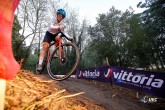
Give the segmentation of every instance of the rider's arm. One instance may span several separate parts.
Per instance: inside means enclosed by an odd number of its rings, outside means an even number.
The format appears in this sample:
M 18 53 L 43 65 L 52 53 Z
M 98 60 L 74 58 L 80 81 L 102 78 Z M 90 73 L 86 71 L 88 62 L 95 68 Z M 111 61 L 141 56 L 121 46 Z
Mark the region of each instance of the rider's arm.
M 65 30 L 63 33 L 66 37 L 71 38 L 68 34 L 67 32 L 66 34 Z
M 49 29 L 50 30 L 54 31 L 54 32 L 59 30 L 59 25 L 54 22 L 56 22 L 56 18 L 53 18 L 50 24 Z
M 50 26 L 50 29 L 54 30 L 58 30 L 56 31 L 64 29 L 64 26 L 62 25 L 58 25 L 54 26 L 52 23 Z
M 50 26 L 50 29 L 55 30 L 59 31 L 57 30 L 59 30 L 59 26 L 55 25 L 55 27 L 52 23 Z

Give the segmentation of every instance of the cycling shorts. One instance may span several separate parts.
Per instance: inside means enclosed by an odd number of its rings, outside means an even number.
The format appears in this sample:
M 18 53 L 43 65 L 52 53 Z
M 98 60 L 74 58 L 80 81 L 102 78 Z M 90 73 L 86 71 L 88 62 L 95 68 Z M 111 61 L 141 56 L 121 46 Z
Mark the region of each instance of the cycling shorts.
M 50 42 L 55 41 L 55 36 L 56 38 L 57 34 L 53 34 L 48 31 L 45 33 L 45 35 L 43 41 L 43 43 L 49 43 L 50 45 Z

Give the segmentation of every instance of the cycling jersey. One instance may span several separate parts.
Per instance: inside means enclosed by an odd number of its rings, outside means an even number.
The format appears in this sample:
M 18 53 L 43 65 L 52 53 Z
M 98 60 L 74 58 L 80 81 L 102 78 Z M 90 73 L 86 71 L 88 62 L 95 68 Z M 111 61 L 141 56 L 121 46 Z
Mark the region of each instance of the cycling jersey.
M 60 24 L 61 25 L 63 25 L 64 26 L 62 22 L 58 23 L 57 23 L 56 19 L 53 19 L 46 33 L 45 34 L 43 41 L 44 44 L 45 42 L 50 44 L 50 42 L 54 41 L 56 36 L 57 36 L 56 32 L 57 33 L 59 29 Z M 68 37 L 70 37 L 66 32 L 62 32 Z
M 53 34 L 57 33 L 57 32 L 59 28 L 57 28 L 61 25 L 63 25 L 63 23 L 62 22 L 58 23 L 57 22 L 55 18 L 54 18 L 51 23 L 48 29 L 48 33 L 49 32 Z

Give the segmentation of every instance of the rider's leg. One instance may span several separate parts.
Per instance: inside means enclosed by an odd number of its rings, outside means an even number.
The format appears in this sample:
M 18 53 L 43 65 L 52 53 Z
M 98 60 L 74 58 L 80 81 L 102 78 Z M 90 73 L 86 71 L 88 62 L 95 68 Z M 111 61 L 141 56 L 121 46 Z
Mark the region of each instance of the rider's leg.
M 43 42 L 43 47 L 40 54 L 39 59 L 39 63 L 37 69 L 38 70 L 42 70 L 42 63 L 46 53 L 49 46 L 49 43 L 47 42 Z
M 43 41 L 43 47 L 40 54 L 39 59 L 39 63 L 37 69 L 38 70 L 42 70 L 42 63 L 48 48 L 49 48 L 49 46 L 50 42 L 54 40 L 54 36 L 56 35 L 50 33 L 50 32 L 47 31 L 45 34 Z
M 49 43 L 53 40 L 51 38 L 51 34 L 47 31 L 45 34 L 43 41 L 43 45 L 42 49 L 40 53 L 39 60 L 39 64 L 41 65 L 43 61 L 44 57 L 49 46 Z
M 39 64 L 42 64 L 44 57 L 49 46 L 49 43 L 45 42 L 43 42 L 43 47 L 40 54 L 39 59 Z

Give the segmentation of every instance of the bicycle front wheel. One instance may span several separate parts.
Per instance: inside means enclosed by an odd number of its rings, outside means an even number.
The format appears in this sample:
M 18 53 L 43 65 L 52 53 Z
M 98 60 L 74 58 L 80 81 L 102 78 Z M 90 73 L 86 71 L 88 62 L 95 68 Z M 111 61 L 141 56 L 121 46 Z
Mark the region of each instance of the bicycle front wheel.
M 72 75 L 72 74 L 76 69 L 78 65 L 80 58 L 79 51 L 76 45 L 70 42 L 66 42 L 61 45 L 62 51 L 60 51 L 64 53 L 60 53 L 63 55 L 61 55 L 62 59 L 59 58 L 59 48 L 57 47 L 51 55 L 48 60 L 47 68 L 49 76 L 53 79 L 59 81 L 66 79 Z

